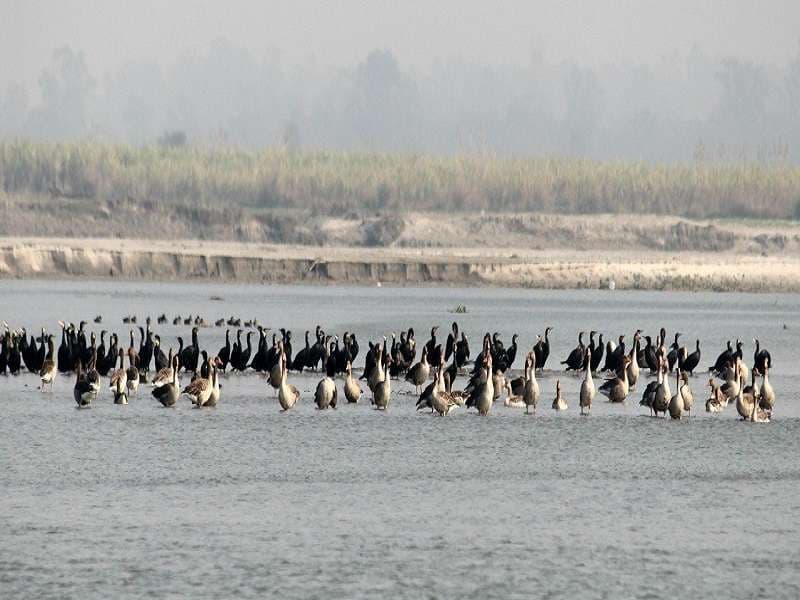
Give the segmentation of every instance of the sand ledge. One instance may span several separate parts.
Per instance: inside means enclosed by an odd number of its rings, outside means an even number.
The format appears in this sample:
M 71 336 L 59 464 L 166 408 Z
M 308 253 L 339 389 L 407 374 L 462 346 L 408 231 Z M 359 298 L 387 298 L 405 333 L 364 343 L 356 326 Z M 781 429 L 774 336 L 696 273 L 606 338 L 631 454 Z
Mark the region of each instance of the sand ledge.
M 217 281 L 334 284 L 366 284 L 524 287 L 554 289 L 607 288 L 612 280 L 616 289 L 655 289 L 769 292 L 800 292 L 800 257 L 765 257 L 732 253 L 606 252 L 590 251 L 470 248 L 418 249 L 288 246 L 223 242 L 42 238 L 0 238 L 0 278 L 117 278 L 125 280 Z

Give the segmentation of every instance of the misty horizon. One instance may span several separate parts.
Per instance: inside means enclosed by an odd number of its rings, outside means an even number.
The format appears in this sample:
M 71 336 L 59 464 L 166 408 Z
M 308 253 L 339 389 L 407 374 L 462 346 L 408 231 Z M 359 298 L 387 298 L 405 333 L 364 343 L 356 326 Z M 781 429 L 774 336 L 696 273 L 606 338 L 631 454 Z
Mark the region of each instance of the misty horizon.
M 574 2 L 504 3 L 495 9 L 446 1 L 426 11 L 417 2 L 398 7 L 382 2 L 344 2 L 335 6 L 308 0 L 296 7 L 235 1 L 227 11 L 214 2 L 140 3 L 135 7 L 112 1 L 95 8 L 81 2 L 3 2 L 3 13 L 18 17 L 0 25 L 5 56 L 22 53 L 0 73 L 0 136 L 52 140 L 90 139 L 137 144 L 155 143 L 168 132 L 183 132 L 191 143 L 222 144 L 254 149 L 283 144 L 298 148 L 442 154 L 488 152 L 511 156 L 563 155 L 605 159 L 661 161 L 800 161 L 800 37 L 791 27 L 800 10 L 794 3 L 702 3 L 679 2 L 668 8 L 652 2 L 599 3 L 586 7 Z

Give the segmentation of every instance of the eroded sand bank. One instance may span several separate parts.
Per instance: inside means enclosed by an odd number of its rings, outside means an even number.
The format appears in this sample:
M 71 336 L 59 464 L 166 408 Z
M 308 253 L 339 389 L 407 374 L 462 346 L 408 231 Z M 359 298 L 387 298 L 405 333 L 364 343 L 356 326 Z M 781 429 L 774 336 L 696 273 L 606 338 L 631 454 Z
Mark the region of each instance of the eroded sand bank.
M 0 278 L 116 278 L 128 280 L 200 280 L 290 283 L 491 286 L 553 288 L 607 288 L 610 282 L 618 289 L 659 289 L 737 291 L 800 291 L 800 258 L 791 255 L 766 257 L 733 253 L 590 251 L 470 248 L 376 249 L 341 247 L 312 247 L 218 242 L 100 239 L 0 238 Z

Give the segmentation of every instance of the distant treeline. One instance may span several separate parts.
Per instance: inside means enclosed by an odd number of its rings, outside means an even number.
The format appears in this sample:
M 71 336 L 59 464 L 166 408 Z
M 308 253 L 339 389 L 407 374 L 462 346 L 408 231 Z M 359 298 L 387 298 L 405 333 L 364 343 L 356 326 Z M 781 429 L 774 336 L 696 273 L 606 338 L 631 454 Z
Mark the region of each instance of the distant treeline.
M 21 140 L 0 142 L 0 187 L 6 194 L 81 199 L 111 203 L 119 201 L 139 203 L 144 207 L 167 205 L 203 208 L 272 209 L 299 209 L 321 214 L 352 216 L 409 211 L 475 211 L 573 213 L 651 213 L 700 218 L 713 217 L 800 218 L 800 168 L 784 164 L 689 164 L 653 165 L 648 163 L 610 162 L 562 158 L 513 159 L 490 156 L 459 156 L 447 157 L 401 154 L 293 151 L 284 147 L 255 152 L 170 144 L 141 147 L 95 143 L 37 143 Z
M 303 150 L 322 149 L 364 152 L 396 152 L 438 155 L 489 152 L 502 156 L 570 156 L 600 160 L 645 160 L 653 163 L 701 160 L 718 163 L 744 161 L 800 163 L 800 44 L 794 57 L 782 64 L 761 64 L 733 58 L 713 57 L 697 47 L 682 57 L 670 55 L 652 65 L 625 62 L 592 68 L 570 62 L 554 62 L 535 54 L 515 66 L 477 64 L 456 60 L 437 61 L 424 71 L 405 65 L 389 50 L 376 49 L 352 65 L 332 69 L 311 63 L 292 68 L 275 56 L 260 56 L 221 38 L 206 48 L 185 55 L 168 69 L 148 60 L 126 62 L 108 73 L 90 71 L 91 58 L 70 47 L 59 48 L 38 75 L 38 90 L 17 83 L 0 90 L 0 138 L 20 137 L 42 141 L 97 139 L 115 143 L 152 144 L 168 130 L 177 134 L 172 139 L 257 149 L 281 145 Z

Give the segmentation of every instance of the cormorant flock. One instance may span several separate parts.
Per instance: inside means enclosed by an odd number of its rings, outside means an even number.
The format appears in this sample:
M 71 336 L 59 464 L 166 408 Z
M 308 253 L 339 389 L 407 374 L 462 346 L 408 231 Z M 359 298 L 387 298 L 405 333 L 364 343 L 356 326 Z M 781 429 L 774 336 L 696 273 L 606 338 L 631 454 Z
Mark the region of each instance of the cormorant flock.
M 438 336 L 439 327 L 433 327 L 427 340 L 419 346 L 413 327 L 373 342 L 362 350 L 355 334 L 331 335 L 318 325 L 315 331 L 305 331 L 303 347 L 293 352 L 291 331 L 282 328 L 272 332 L 255 321 L 231 317 L 213 322 L 218 327 L 228 326 L 224 345 L 215 352 L 200 347 L 199 328 L 210 325 L 201 317 L 173 318 L 172 325 L 192 326 L 188 344 L 179 336 L 176 348 L 164 349 L 147 316 L 145 327 L 137 325 L 137 316 L 125 316 L 122 323 L 136 326 L 121 337 L 106 330 L 87 332 L 85 320 L 76 325 L 60 321 L 60 341 L 43 327 L 37 335 L 5 325 L 0 346 L 0 374 L 18 375 L 24 370 L 40 375 L 42 392 L 51 392 L 57 376 L 74 377 L 73 398 L 82 409 L 106 396 L 116 404 L 126 404 L 144 385 L 164 407 L 173 407 L 184 397 L 197 408 L 216 406 L 220 400 L 220 374 L 253 370 L 264 374 L 282 410 L 289 410 L 302 398 L 299 389 L 290 383 L 291 372 L 324 372 L 316 387 L 313 400 L 319 409 L 337 408 L 340 386 L 347 403 L 359 403 L 364 387 L 374 408 L 386 411 L 392 398 L 392 381 L 404 380 L 416 389 L 418 409 L 444 416 L 459 406 L 487 416 L 497 402 L 535 414 L 543 394 L 537 374 L 543 372 L 551 355 L 549 326 L 528 350 L 519 351 L 516 333 L 507 347 L 498 333 L 484 335 L 477 355 L 473 361 L 467 336 L 454 321 L 445 340 Z M 691 413 L 695 402 L 689 379 L 702 368 L 700 339 L 686 348 L 678 331 L 669 339 L 663 327 L 653 336 L 637 329 L 627 347 L 625 334 L 606 342 L 601 332 L 579 332 L 576 345 L 559 364 L 582 379 L 576 400 L 581 415 L 589 415 L 598 392 L 612 403 L 625 403 L 635 389 L 641 392 L 640 403 L 653 415 L 679 419 Z M 707 369 L 709 393 L 704 409 L 711 413 L 721 412 L 733 401 L 742 420 L 767 423 L 771 418 L 776 396 L 768 378 L 773 359 L 756 338 L 751 367 L 747 364 L 742 341 L 730 342 Z M 551 409 L 568 410 L 570 400 L 563 395 L 560 379 L 556 379 Z M 519 353 L 524 367 L 521 375 L 512 378 L 511 370 Z M 359 356 L 364 361 L 361 376 L 356 380 L 353 370 Z M 156 318 L 159 326 L 170 322 L 164 314 Z M 101 392 L 106 377 L 108 393 Z M 180 377 L 191 378 L 184 386 Z M 93 320 L 101 325 L 102 315 Z M 465 383 L 456 390 L 458 379 Z

